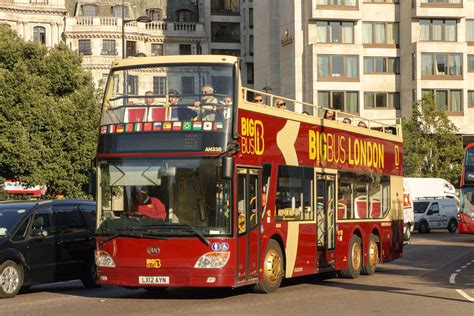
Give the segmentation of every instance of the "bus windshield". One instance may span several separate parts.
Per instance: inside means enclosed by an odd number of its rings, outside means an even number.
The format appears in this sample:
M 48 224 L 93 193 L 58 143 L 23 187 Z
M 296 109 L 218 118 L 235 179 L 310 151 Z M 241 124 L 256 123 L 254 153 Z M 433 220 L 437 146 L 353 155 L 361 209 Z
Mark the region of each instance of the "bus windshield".
M 461 188 L 461 202 L 460 211 L 465 214 L 469 216 L 474 217 L 474 187 L 463 187 L 465 188 Z
M 474 166 L 474 147 L 470 147 L 466 152 L 465 161 L 465 165 L 468 166 Z
M 220 160 L 211 158 L 199 159 L 143 159 L 132 158 L 109 161 L 102 161 L 99 166 L 100 180 L 100 198 L 98 202 L 99 219 L 98 234 L 114 234 L 132 231 L 159 236 L 189 236 L 190 230 L 206 236 L 223 236 L 231 234 L 230 188 L 230 180 L 222 180 L 221 174 Z
M 130 67 L 112 70 L 108 81 L 102 114 L 101 125 L 128 123 L 178 121 L 183 122 L 200 121 L 229 122 L 232 115 L 232 106 L 235 102 L 234 96 L 235 82 L 233 64 L 169 64 L 153 65 Z

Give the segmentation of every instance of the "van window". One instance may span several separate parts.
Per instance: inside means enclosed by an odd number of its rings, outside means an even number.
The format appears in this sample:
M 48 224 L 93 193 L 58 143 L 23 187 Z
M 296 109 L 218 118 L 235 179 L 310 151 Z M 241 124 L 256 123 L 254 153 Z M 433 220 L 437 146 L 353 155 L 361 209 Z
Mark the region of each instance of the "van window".
M 47 236 L 50 236 L 55 234 L 56 230 L 52 220 L 51 213 L 52 212 L 48 209 L 38 211 L 34 216 L 34 219 L 32 224 L 31 231 L 38 230 L 43 230 L 47 232 Z
M 421 214 L 425 212 L 427 207 L 428 207 L 429 203 L 430 202 L 414 202 L 414 213 L 416 213 Z
M 22 241 L 26 238 L 27 230 L 29 223 L 32 217 L 30 216 L 28 219 L 23 222 L 12 237 L 11 241 Z
M 60 233 L 68 233 L 86 230 L 86 226 L 79 209 L 76 205 L 61 205 L 53 207 L 58 221 L 57 227 Z
M 432 212 L 433 213 L 439 213 L 439 207 L 438 203 L 433 203 L 430 208 L 430 209 Z

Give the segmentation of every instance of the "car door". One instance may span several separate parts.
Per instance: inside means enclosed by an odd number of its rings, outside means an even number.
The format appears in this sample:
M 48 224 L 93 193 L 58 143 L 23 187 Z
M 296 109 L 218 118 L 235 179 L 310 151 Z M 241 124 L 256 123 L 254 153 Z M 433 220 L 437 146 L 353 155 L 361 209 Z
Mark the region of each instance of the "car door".
M 57 228 L 60 240 L 59 255 L 60 266 L 58 276 L 61 280 L 69 280 L 79 278 L 84 269 L 83 265 L 87 258 L 89 258 L 90 246 L 87 245 L 94 239 L 89 230 L 87 230 L 86 225 L 78 205 L 77 203 L 65 203 L 61 204 L 58 204 L 53 207 L 55 217 L 57 224 Z
M 36 211 L 33 216 L 33 219 L 29 233 L 27 254 L 27 258 L 30 269 L 30 275 L 31 283 L 44 283 L 56 281 L 57 271 L 57 267 L 56 263 L 59 258 L 59 242 L 57 238 L 56 229 L 54 225 L 52 211 L 50 207 L 45 207 Z

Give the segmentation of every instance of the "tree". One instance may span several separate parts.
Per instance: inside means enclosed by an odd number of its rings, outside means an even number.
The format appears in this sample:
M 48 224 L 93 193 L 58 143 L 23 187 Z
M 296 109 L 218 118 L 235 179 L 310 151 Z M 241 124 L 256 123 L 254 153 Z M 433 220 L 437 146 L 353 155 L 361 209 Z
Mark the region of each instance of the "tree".
M 18 179 L 26 183 L 45 184 L 48 188 L 48 195 L 63 194 L 67 197 L 84 197 L 88 194 L 82 190 L 88 181 L 88 170 L 95 151 L 99 116 L 99 95 L 93 84 L 90 74 L 84 71 L 81 65 L 81 57 L 72 51 L 63 43 L 49 50 L 37 43 L 25 42 L 6 26 L 0 24 L 0 177 L 7 179 Z
M 413 114 L 410 120 L 403 119 L 404 157 L 404 176 L 411 177 L 436 177 L 443 178 L 453 183 L 457 183 L 461 172 L 461 162 L 463 153 L 463 149 L 461 137 L 457 134 L 458 130 L 454 124 L 448 119 L 444 111 L 436 106 L 433 97 L 425 97 L 413 104 Z

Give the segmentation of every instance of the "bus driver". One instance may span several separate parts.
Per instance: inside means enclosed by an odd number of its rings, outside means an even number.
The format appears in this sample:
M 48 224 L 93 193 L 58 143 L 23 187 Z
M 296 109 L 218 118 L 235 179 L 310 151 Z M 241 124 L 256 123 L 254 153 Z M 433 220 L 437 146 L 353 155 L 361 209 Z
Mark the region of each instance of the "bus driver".
M 164 222 L 166 219 L 166 210 L 165 206 L 158 198 L 149 196 L 147 188 L 138 186 L 132 188 L 132 194 L 134 205 L 134 213 L 149 218 L 155 218 L 162 219 Z

